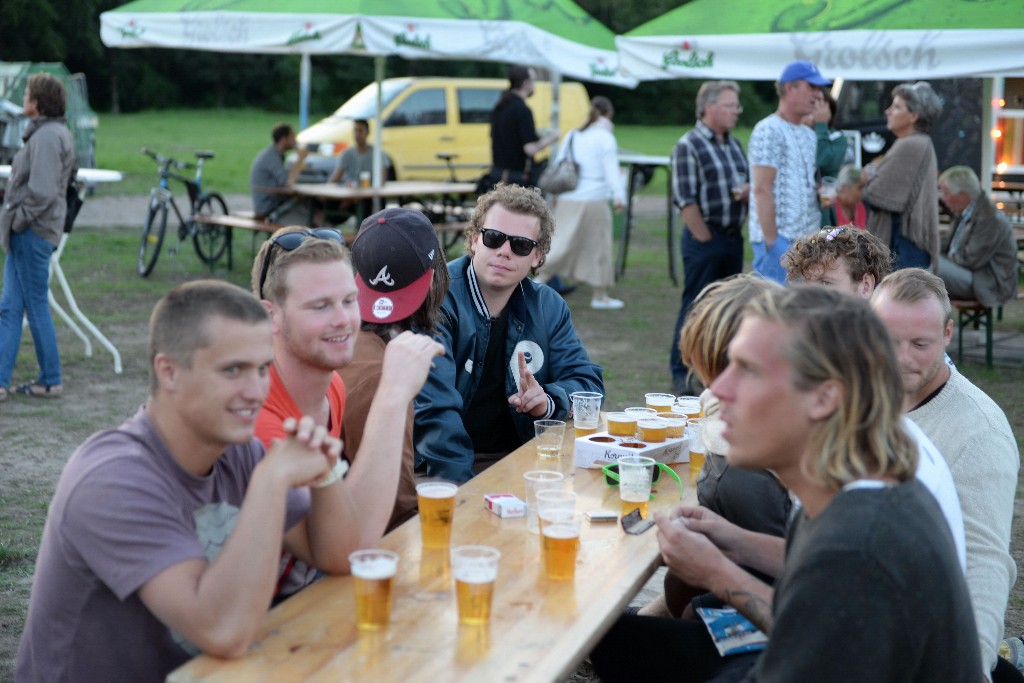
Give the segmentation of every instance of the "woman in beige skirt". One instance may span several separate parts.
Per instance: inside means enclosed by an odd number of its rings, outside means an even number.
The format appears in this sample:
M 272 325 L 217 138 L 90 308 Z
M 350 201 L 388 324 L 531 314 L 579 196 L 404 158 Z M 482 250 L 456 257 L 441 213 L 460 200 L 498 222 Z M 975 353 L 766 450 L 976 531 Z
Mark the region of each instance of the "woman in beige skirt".
M 612 250 L 612 215 L 609 200 L 613 203 L 616 211 L 620 213 L 624 205 L 625 188 L 620 180 L 616 142 L 612 133 L 614 109 L 608 98 L 599 96 L 592 99 L 587 122 L 566 136 L 554 163 L 571 154 L 579 168 L 579 180 L 576 189 L 555 197 L 553 215 L 556 227 L 551 248 L 537 278 L 543 283 L 557 275 L 588 284 L 593 288 L 591 307 L 604 310 L 621 309 L 625 303 L 608 295 L 608 288 L 615 283 Z

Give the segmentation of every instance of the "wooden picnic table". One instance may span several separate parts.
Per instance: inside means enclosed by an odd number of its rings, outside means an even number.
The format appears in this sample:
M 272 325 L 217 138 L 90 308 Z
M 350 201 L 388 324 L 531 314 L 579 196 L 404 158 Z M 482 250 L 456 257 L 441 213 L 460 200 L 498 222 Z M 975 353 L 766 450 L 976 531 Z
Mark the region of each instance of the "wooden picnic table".
M 339 185 L 334 183 L 297 183 L 290 188 L 293 194 L 306 197 L 311 197 L 326 200 L 357 200 L 379 198 L 385 199 L 403 197 L 465 196 L 476 193 L 476 183 L 419 181 L 390 181 L 377 188 Z
M 544 576 L 539 537 L 527 531 L 525 518 L 499 518 L 485 508 L 483 498 L 486 493 L 513 493 L 524 499 L 522 474 L 530 469 L 556 469 L 537 458 L 531 441 L 458 489 L 452 545 L 484 544 L 499 548 L 502 554 L 489 627 L 459 626 L 448 552 L 422 549 L 418 516 L 387 534 L 379 545 L 400 554 L 390 626 L 383 632 L 361 633 L 356 629 L 353 578 L 326 577 L 270 611 L 249 653 L 241 659 L 228 661 L 203 654 L 169 675 L 169 682 L 300 681 L 428 681 L 432 683 L 463 681 L 558 681 L 567 679 L 661 562 L 654 528 L 638 536 L 626 534 L 619 523 L 583 524 L 575 581 L 550 581 Z M 572 427 L 569 423 L 561 468 L 579 496 L 576 510 L 620 509 L 617 489 L 606 485 L 600 470 L 572 468 Z M 668 509 L 680 503 L 678 486 L 671 477 L 661 476 L 649 509 Z M 695 505 L 695 493 L 688 485 L 683 502 Z

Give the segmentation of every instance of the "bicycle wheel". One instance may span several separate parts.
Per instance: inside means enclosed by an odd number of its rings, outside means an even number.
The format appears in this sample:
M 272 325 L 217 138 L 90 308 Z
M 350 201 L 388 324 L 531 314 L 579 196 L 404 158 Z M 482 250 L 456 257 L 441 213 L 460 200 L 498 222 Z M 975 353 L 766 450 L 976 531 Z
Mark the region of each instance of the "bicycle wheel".
M 157 198 L 151 198 L 139 248 L 137 268 L 139 276 L 147 277 L 152 271 L 156 264 L 165 235 L 168 212 L 168 203 Z
M 212 266 L 220 259 L 228 245 L 229 234 L 228 229 L 222 226 L 212 225 L 198 222 L 194 224 L 193 241 L 194 247 L 198 257 L 205 263 Z M 212 193 L 201 201 L 195 213 L 207 216 L 221 216 L 229 214 L 225 201 L 219 193 Z

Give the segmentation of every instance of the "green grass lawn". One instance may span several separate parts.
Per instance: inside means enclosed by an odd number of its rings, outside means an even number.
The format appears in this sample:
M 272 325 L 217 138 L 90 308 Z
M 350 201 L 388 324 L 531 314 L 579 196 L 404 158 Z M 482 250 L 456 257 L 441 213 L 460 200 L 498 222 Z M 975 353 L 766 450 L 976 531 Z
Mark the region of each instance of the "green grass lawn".
M 169 155 L 184 161 L 194 161 L 195 150 L 213 150 L 217 156 L 204 166 L 204 188 L 225 193 L 248 193 L 249 167 L 254 156 L 270 142 L 270 130 L 276 122 L 291 120 L 287 116 L 250 109 L 227 110 L 160 110 L 131 114 L 104 114 L 97 129 L 96 154 L 98 167 L 119 170 L 125 175 L 121 183 L 97 188 L 97 192 L 109 194 L 145 194 L 156 182 L 156 165 L 139 151 L 147 146 L 165 156 Z M 623 126 L 616 126 L 615 132 L 620 148 L 652 155 L 668 156 L 677 140 L 689 128 L 681 126 Z M 666 181 L 664 169 L 659 169 L 644 193 L 662 193 Z M 750 129 L 737 129 L 736 134 L 745 147 Z
M 98 188 L 99 192 L 113 194 L 144 194 L 157 182 L 156 163 L 139 152 L 144 147 L 148 147 L 161 154 L 185 161 L 195 161 L 194 150 L 212 150 L 217 156 L 204 165 L 204 189 L 227 193 L 248 193 L 249 167 L 255 155 L 270 142 L 270 131 L 276 122 L 288 119 L 279 114 L 247 109 L 232 110 L 168 110 L 150 111 L 134 114 L 102 115 L 97 133 L 96 154 L 98 167 L 119 170 L 125 175 L 121 183 Z

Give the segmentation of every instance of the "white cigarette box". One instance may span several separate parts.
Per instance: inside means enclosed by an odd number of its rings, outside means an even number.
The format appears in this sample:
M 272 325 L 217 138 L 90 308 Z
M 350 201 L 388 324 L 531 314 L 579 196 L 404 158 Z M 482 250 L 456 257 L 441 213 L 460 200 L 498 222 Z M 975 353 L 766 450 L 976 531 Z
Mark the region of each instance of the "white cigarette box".
M 491 512 L 503 518 L 522 517 L 526 515 L 526 503 L 512 494 L 504 493 L 499 494 L 488 494 L 484 496 L 485 505 Z
M 638 455 L 652 458 L 661 463 L 682 463 L 689 462 L 689 439 L 685 436 L 681 438 L 671 438 L 659 443 L 642 442 L 633 438 L 613 436 L 604 431 L 575 439 L 575 466 L 585 468 L 598 468 L 606 464 L 613 462 L 626 455 Z

